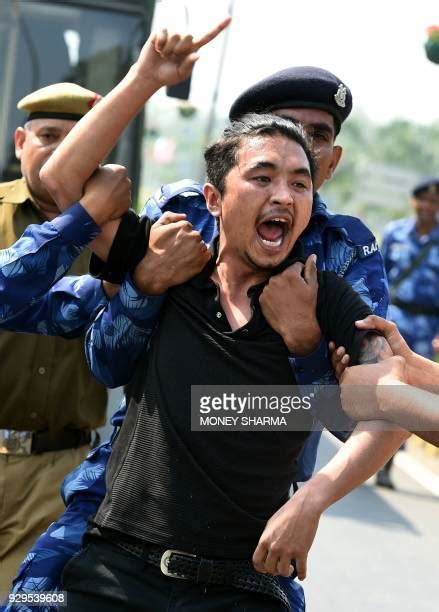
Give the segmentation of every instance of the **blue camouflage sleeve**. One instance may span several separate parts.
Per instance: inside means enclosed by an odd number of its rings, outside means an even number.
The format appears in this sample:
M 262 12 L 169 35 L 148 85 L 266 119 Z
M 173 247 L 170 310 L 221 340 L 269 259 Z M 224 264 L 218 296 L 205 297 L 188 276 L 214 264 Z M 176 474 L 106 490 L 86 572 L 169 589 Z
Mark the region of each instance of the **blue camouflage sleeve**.
M 118 293 L 109 301 L 107 306 L 101 311 L 87 331 L 85 344 L 86 354 L 90 369 L 94 376 L 107 387 L 113 388 L 129 383 L 139 358 L 146 346 L 156 324 L 165 296 L 145 296 L 140 293 L 128 274 Z
M 10 247 L 0 251 L 0 319 L 2 327 L 7 329 L 7 321 L 23 311 L 33 307 L 36 301 L 46 294 L 51 286 L 65 274 L 84 247 L 99 234 L 100 229 L 78 202 L 51 222 L 46 222 L 40 225 L 30 225 L 19 240 Z
M 130 276 L 128 275 L 118 295 L 113 298 L 95 320 L 88 331 L 86 339 L 86 353 L 91 371 L 100 382 L 111 388 L 127 384 L 130 380 L 139 359 L 146 347 L 158 318 L 165 296 L 145 296 L 139 293 Z M 188 220 L 201 235 L 206 244 L 210 244 L 217 231 L 215 220 L 207 210 L 204 198 L 197 185 L 194 191 L 194 182 L 188 181 L 181 182 L 162 187 L 158 194 L 148 200 L 142 212 L 155 221 L 167 210 L 186 213 Z M 181 184 L 185 191 L 180 190 L 177 197 L 168 197 L 173 188 Z M 163 206 L 158 205 L 165 202 Z
M 88 275 L 68 276 L 61 279 L 42 297 L 23 311 L 4 322 L 0 323 L 0 327 L 12 331 L 34 333 L 45 335 L 54 335 L 69 338 L 79 337 L 84 334 L 86 329 L 95 318 L 100 309 L 106 305 L 108 301 L 102 289 L 101 282 Z

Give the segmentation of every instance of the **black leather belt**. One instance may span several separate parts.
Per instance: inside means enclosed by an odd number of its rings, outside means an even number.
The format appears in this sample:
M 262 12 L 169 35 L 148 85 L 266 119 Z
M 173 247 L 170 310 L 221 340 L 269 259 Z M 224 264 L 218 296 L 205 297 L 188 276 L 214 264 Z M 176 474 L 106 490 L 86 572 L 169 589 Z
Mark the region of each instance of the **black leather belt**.
M 0 454 L 25 455 L 39 454 L 44 452 L 64 450 L 72 448 L 77 448 L 91 443 L 91 430 L 68 428 L 59 431 L 54 432 L 44 431 L 26 431 L 6 429 L 0 429 Z
M 173 578 L 187 580 L 206 584 L 229 585 L 242 590 L 256 592 L 274 598 L 282 603 L 289 612 L 291 608 L 288 598 L 280 586 L 277 577 L 267 574 L 261 574 L 254 569 L 250 561 L 242 560 L 229 560 L 209 559 L 174 549 L 164 549 L 151 544 L 117 539 L 111 541 L 122 549 L 152 565 L 159 567 L 163 574 Z

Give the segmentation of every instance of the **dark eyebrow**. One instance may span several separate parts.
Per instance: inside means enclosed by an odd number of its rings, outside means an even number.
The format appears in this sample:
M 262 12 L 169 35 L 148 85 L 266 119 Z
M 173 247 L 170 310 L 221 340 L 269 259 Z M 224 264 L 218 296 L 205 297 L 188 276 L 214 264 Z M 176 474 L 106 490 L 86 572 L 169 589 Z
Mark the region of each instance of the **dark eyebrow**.
M 275 169 L 277 165 L 273 163 L 268 161 L 258 161 L 249 168 L 250 171 L 260 169 Z
M 257 161 L 254 165 L 250 166 L 249 171 L 253 171 L 261 169 L 269 169 L 274 170 L 277 166 L 273 162 L 265 161 Z M 294 170 L 291 174 L 305 176 L 311 179 L 311 174 L 309 168 L 305 167 L 301 167 Z
M 295 170 L 294 170 L 293 174 L 296 175 L 303 175 L 311 179 L 311 174 L 309 168 L 305 167 L 303 167 Z

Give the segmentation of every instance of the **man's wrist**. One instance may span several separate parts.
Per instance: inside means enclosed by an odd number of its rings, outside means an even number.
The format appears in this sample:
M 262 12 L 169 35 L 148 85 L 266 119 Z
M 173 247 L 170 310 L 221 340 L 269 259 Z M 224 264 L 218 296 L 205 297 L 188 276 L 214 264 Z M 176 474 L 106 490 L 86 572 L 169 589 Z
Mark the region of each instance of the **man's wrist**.
M 61 214 L 53 219 L 50 223 L 54 226 L 59 233 L 66 241 L 76 246 L 85 246 L 93 240 L 100 234 L 101 230 L 99 226 L 79 202 L 72 205 Z
M 307 512 L 317 517 L 319 516 L 331 505 L 332 501 L 330 497 L 326 492 L 326 484 L 324 477 L 318 474 L 316 474 L 304 484 L 302 484 L 298 490 L 290 500 L 294 499 L 296 504 L 300 500 Z
M 319 345 L 321 343 L 322 335 L 320 328 L 317 323 L 310 322 L 310 324 L 305 323 L 304 321 L 303 326 L 307 331 L 308 335 L 306 341 L 298 341 L 287 329 L 283 335 L 284 341 L 290 352 L 298 356 L 305 356 L 311 354 Z
M 135 270 L 132 274 L 132 280 L 137 290 L 144 295 L 160 295 L 164 293 L 169 289 L 169 285 L 167 282 L 154 272 L 152 265 L 150 270 L 145 270 L 145 265 L 143 262 L 141 271 Z M 147 279 L 145 282 L 145 276 Z
M 90 196 L 85 193 L 80 199 L 81 206 L 85 209 L 88 214 L 95 222 L 99 226 L 103 225 L 108 218 L 108 212 L 102 204 L 102 202 L 97 201 L 94 196 Z
M 139 94 L 144 98 L 148 99 L 164 86 L 166 84 L 161 83 L 150 74 L 146 75 L 145 73 L 145 69 L 140 67 L 138 61 L 136 61 L 129 70 L 126 78 L 130 84 L 130 87 L 133 87 L 137 89 Z

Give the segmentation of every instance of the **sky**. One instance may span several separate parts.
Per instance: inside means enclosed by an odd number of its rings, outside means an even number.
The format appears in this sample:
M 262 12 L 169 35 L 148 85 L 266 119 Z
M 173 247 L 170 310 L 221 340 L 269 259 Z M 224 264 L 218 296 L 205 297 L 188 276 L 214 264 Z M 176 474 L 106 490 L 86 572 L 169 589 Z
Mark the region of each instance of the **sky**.
M 184 29 L 187 21 L 189 32 L 199 35 L 210 29 L 228 13 L 228 7 L 233 6 L 233 21 L 228 31 L 200 51 L 200 58 L 194 71 L 190 100 L 197 106 L 208 108 L 211 104 L 222 50 L 225 43 L 224 61 L 216 109 L 217 113 L 226 113 L 236 96 L 248 86 L 276 71 L 294 65 L 316 65 L 330 70 L 349 86 L 353 94 L 355 111 L 361 111 L 375 122 L 384 123 L 397 118 L 407 119 L 426 124 L 439 119 L 439 66 L 432 63 L 425 57 L 424 44 L 427 38 L 426 27 L 439 24 L 439 2 L 431 0 L 404 1 L 400 0 L 299 0 L 160 0 L 157 5 L 155 25 L 166 23 L 170 29 Z

